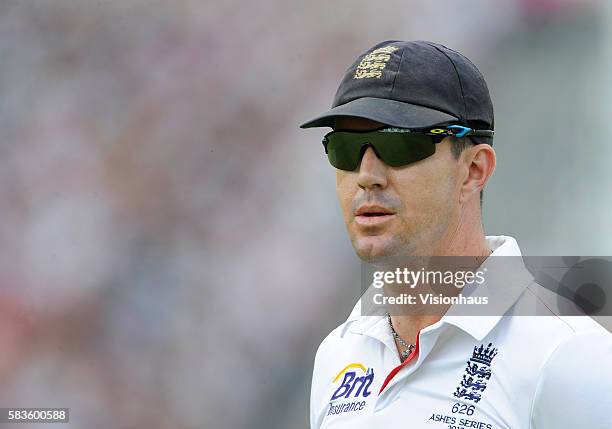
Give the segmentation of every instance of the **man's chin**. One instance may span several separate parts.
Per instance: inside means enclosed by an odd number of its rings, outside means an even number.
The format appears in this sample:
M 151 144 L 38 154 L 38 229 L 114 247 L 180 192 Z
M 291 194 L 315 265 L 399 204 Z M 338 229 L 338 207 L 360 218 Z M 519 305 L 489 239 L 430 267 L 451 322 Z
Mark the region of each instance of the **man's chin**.
M 394 239 L 381 234 L 376 236 L 371 236 L 359 237 L 353 240 L 353 245 L 358 256 L 361 259 L 365 262 L 378 262 L 383 261 L 398 254 L 399 247 Z

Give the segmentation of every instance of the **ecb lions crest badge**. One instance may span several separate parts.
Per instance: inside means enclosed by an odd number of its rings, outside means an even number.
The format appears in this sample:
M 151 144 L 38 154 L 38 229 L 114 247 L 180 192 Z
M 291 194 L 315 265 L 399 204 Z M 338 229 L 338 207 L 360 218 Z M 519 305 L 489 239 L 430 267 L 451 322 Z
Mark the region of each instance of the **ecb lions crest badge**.
M 478 403 L 481 399 L 483 393 L 487 386 L 487 381 L 492 377 L 491 364 L 498 352 L 498 349 L 492 347 L 490 342 L 486 348 L 482 345 L 474 347 L 473 356 L 468 360 L 462 380 L 453 395 L 457 398 L 469 400 Z

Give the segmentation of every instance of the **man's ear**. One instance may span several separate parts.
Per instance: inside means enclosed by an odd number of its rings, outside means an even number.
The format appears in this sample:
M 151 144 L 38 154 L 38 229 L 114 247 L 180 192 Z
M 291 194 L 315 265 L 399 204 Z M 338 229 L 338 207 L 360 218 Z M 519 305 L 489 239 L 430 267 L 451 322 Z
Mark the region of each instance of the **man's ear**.
M 466 165 L 467 169 L 467 173 L 461 187 L 460 201 L 462 204 L 472 198 L 479 198 L 480 193 L 492 175 L 496 164 L 496 157 L 494 149 L 489 144 L 479 144 L 473 146 L 467 150 L 463 151 L 461 159 Z

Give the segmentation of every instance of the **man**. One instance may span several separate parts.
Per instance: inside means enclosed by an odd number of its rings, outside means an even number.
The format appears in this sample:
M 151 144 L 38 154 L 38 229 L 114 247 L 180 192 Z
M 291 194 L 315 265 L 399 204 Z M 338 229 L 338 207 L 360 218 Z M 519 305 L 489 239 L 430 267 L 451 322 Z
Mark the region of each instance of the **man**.
M 472 291 L 499 291 L 506 302 L 499 313 L 484 315 L 453 315 L 449 305 L 442 314 L 432 313 L 365 315 L 359 301 L 347 321 L 331 332 L 318 348 L 314 366 L 311 396 L 311 428 L 537 428 L 612 428 L 612 341 L 608 332 L 588 317 L 566 317 L 547 310 L 547 316 L 518 316 L 521 308 L 542 304 L 541 291 L 522 265 L 512 272 L 512 282 L 492 277 Z M 384 41 L 368 50 L 348 69 L 337 91 L 331 110 L 302 125 L 302 128 L 331 126 L 334 130 L 323 139 L 329 161 L 337 170 L 337 192 L 347 230 L 358 257 L 371 264 L 393 258 L 471 256 L 479 263 L 495 261 L 495 257 L 521 257 L 516 240 L 507 236 L 486 237 L 482 228 L 481 207 L 482 191 L 493 172 L 496 160 L 492 144 L 494 124 L 492 103 L 483 76 L 465 56 L 444 46 L 429 42 Z M 514 292 L 507 293 L 506 282 Z

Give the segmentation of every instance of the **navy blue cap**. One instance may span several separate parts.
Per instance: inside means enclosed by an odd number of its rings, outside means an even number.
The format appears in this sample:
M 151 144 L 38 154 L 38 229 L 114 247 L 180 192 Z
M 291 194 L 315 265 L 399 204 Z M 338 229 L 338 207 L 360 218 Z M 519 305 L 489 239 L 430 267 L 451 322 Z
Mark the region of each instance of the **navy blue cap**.
M 442 45 L 426 41 L 391 41 L 380 42 L 360 56 L 347 71 L 337 91 L 332 104 L 332 109 L 301 125 L 301 128 L 324 127 L 334 127 L 335 118 L 342 116 L 351 116 L 369 119 L 391 126 L 414 129 L 424 128 L 443 123 L 453 122 L 476 128 L 494 130 L 493 106 L 484 77 L 473 63 L 463 55 Z

